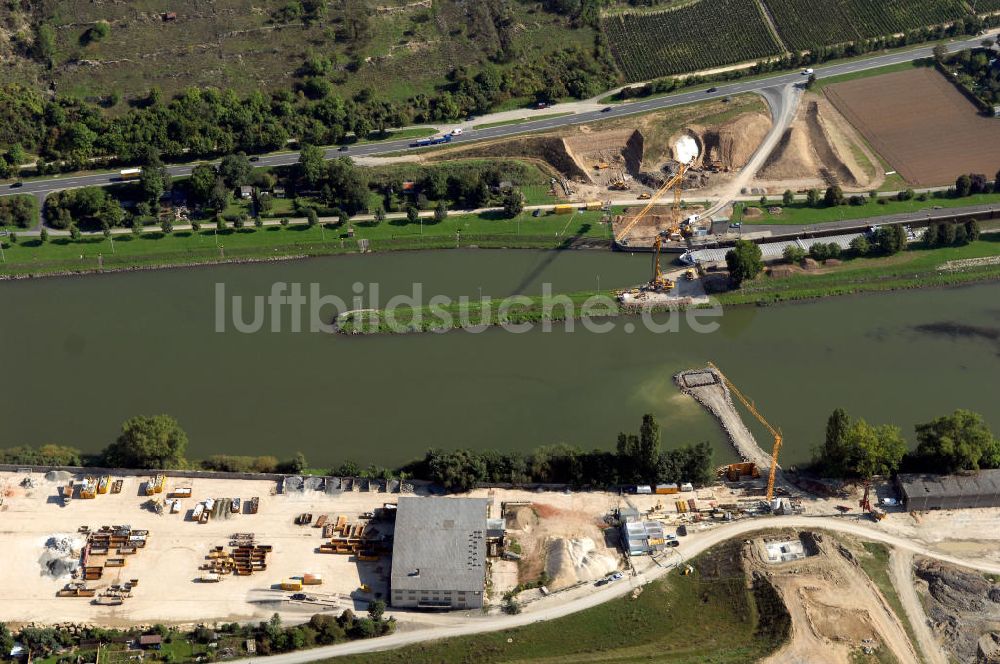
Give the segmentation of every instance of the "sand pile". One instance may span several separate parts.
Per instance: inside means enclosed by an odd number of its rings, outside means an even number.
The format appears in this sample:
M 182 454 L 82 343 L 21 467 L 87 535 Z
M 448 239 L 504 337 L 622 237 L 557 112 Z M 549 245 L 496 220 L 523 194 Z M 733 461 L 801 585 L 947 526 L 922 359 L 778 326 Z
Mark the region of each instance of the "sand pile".
M 598 552 L 594 541 L 588 537 L 571 539 L 555 538 L 548 541 L 546 564 L 546 572 L 549 578 L 549 589 L 554 590 L 573 585 L 581 581 L 592 581 L 600 578 L 617 569 L 616 559 L 607 553 Z
M 686 164 L 690 163 L 699 156 L 700 150 L 697 142 L 691 135 L 685 134 L 678 138 L 673 147 L 673 152 L 675 159 L 679 162 Z
M 297 493 L 302 493 L 304 488 L 304 481 L 302 477 L 298 476 L 289 476 L 284 478 L 282 485 L 282 493 L 286 494 Z
M 45 541 L 45 549 L 39 560 L 43 573 L 57 579 L 69 576 L 79 567 L 79 550 L 83 545 L 83 541 L 71 535 L 63 534 L 54 534 Z
M 72 474 L 66 471 L 59 471 L 53 470 L 48 472 L 44 475 L 46 480 L 52 482 L 59 482 L 63 483 L 67 482 L 72 478 Z
M 538 523 L 538 518 L 532 509 L 528 506 L 523 506 L 508 511 L 506 515 L 506 528 L 510 530 L 518 530 L 528 532 Z
M 305 478 L 303 485 L 306 490 L 317 491 L 322 491 L 325 485 L 325 481 L 323 477 L 312 476 Z

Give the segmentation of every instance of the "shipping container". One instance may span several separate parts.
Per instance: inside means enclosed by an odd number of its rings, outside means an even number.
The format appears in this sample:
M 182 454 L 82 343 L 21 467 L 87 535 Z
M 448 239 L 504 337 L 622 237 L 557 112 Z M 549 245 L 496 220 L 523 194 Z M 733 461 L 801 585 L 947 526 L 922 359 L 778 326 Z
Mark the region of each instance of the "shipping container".
M 302 585 L 320 585 L 324 582 L 321 574 L 307 573 L 303 575 L 302 581 Z
M 302 589 L 302 581 L 298 579 L 291 578 L 281 581 L 281 589 L 288 591 L 298 591 Z
M 602 209 L 602 203 L 599 201 L 588 201 L 585 205 L 585 209 L 589 211 L 596 211 Z
M 655 494 L 674 494 L 679 493 L 678 485 L 673 483 L 669 483 L 667 484 L 660 484 L 656 485 L 655 490 Z
M 555 214 L 571 214 L 576 211 L 576 207 L 571 204 L 562 204 L 554 206 L 553 210 Z

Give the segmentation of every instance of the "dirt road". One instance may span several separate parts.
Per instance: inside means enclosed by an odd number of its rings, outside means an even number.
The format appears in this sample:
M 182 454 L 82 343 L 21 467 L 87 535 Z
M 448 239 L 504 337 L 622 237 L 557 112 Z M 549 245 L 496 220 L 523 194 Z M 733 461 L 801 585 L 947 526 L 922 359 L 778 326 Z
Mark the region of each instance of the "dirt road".
M 890 559 L 890 575 L 904 609 L 907 618 L 912 626 L 925 662 L 929 664 L 948 664 L 949 660 L 939 643 L 931 631 L 923 608 L 919 600 L 913 581 L 913 552 L 897 549 L 891 552 Z
M 344 655 L 381 651 L 438 639 L 498 631 L 562 617 L 598 605 L 629 593 L 633 588 L 643 585 L 669 572 L 674 566 L 653 568 L 619 583 L 597 589 L 589 585 L 567 593 L 562 597 L 552 598 L 555 602 L 526 607 L 522 614 L 514 616 L 440 616 L 442 624 L 428 629 L 400 632 L 382 638 L 352 642 L 262 658 L 253 658 L 258 662 L 266 659 L 269 664 L 299 664 Z M 1000 563 L 963 558 L 939 552 L 915 540 L 886 533 L 872 523 L 856 521 L 854 517 L 815 517 L 795 515 L 733 522 L 686 538 L 682 550 L 684 558 L 690 558 L 726 540 L 758 531 L 781 527 L 831 531 L 850 534 L 869 541 L 881 542 L 911 553 L 916 553 L 954 564 L 993 573 L 1000 573 Z M 239 664 L 251 664 L 251 659 L 233 660 Z

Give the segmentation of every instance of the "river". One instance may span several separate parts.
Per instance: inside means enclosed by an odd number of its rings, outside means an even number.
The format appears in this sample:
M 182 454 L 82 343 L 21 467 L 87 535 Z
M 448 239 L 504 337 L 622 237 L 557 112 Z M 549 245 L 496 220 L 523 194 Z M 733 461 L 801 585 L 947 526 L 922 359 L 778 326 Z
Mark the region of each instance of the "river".
M 277 332 L 238 333 L 227 318 L 225 333 L 216 332 L 216 283 L 225 284 L 226 295 L 267 295 L 275 281 L 319 284 L 322 293 L 350 299 L 354 283 L 378 283 L 382 302 L 420 282 L 425 296 L 538 294 L 546 281 L 557 292 L 630 285 L 646 278 L 649 258 L 600 252 L 464 251 L 400 253 L 0 283 L 0 363 L 4 378 L 0 447 L 55 442 L 94 451 L 114 440 L 121 422 L 135 414 L 167 413 L 177 417 L 190 436 L 189 457 L 218 453 L 290 455 L 300 449 L 314 467 L 345 460 L 395 465 L 420 455 L 429 447 L 527 449 L 560 441 L 588 448 L 613 446 L 619 430 L 637 430 L 642 413 L 654 412 L 663 426 L 665 447 L 708 439 L 716 448 L 719 463 L 734 456 L 714 421 L 675 388 L 670 377 L 678 370 L 715 361 L 785 435 L 784 463 L 805 461 L 821 438 L 828 413 L 837 405 L 874 422 L 899 424 L 912 444 L 914 424 L 963 406 L 980 412 L 1000 431 L 996 398 L 1000 368 L 1000 284 L 860 296 L 767 308 L 730 308 L 722 313 L 717 332 L 699 333 L 682 324 L 679 332 L 655 333 L 634 320 L 618 320 L 608 333 L 537 329 L 518 335 L 503 330 L 357 338 L 293 331 L 285 319 Z M 752 427 L 760 442 L 768 442 L 760 426 Z

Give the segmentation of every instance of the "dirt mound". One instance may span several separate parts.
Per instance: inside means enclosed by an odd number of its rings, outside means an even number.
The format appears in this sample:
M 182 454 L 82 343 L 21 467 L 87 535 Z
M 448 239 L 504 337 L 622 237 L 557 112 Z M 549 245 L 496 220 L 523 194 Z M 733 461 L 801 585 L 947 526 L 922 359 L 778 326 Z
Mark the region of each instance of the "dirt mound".
M 917 566 L 916 574 L 928 583 L 928 589 L 935 600 L 953 608 L 972 611 L 982 611 L 985 607 L 992 585 L 979 574 L 967 572 L 932 561 L 927 561 Z
M 812 152 L 807 133 L 803 128 L 794 125 L 785 131 L 779 142 L 758 173 L 758 179 L 767 180 L 780 180 L 798 178 L 818 178 L 818 168 Z
M 831 184 L 838 184 L 850 187 L 855 187 L 859 184 L 853 172 L 846 165 L 830 142 L 825 126 L 820 116 L 819 106 L 817 102 L 810 102 L 805 104 L 806 110 L 805 117 L 811 143 L 825 171 L 825 179 Z
M 48 471 L 45 475 L 45 480 L 53 482 L 67 482 L 72 478 L 72 474 L 68 472 L 64 471 L 59 471 L 54 470 Z
M 493 142 L 478 143 L 468 148 L 442 150 L 435 153 L 429 161 L 451 160 L 472 157 L 504 157 L 536 159 L 545 162 L 567 178 L 589 179 L 587 172 L 583 170 L 568 152 L 564 140 L 557 136 L 522 136 L 524 137 L 507 138 Z
M 69 576 L 79 567 L 79 550 L 83 545 L 82 539 L 66 534 L 56 534 L 46 539 L 43 552 L 39 560 L 43 575 L 47 575 L 57 579 Z
M 721 162 L 722 169 L 737 170 L 743 168 L 763 141 L 772 125 L 770 117 L 762 113 L 754 113 L 739 116 L 721 125 L 715 130 L 707 131 L 702 138 L 706 152 L 706 164 Z
M 635 177 L 640 173 L 643 156 L 645 139 L 641 131 L 632 129 L 597 132 L 587 128 L 581 128 L 581 133 L 562 139 L 566 154 L 573 159 L 578 169 L 586 174 L 588 180 L 604 187 L 617 178 L 615 174 L 622 170 Z M 606 167 L 601 169 L 595 167 L 600 164 Z
M 545 568 L 549 581 L 549 589 L 554 590 L 567 587 L 582 581 L 592 581 L 600 578 L 613 571 L 618 567 L 616 561 L 610 554 L 598 552 L 593 539 L 584 537 L 571 539 L 553 538 L 548 542 Z

